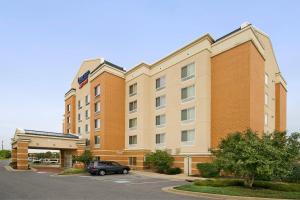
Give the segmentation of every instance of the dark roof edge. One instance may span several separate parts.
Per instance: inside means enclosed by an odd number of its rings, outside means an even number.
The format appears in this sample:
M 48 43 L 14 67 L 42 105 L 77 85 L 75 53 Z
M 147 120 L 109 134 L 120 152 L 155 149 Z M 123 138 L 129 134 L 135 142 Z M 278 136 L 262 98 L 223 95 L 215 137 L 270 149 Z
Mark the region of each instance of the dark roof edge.
M 233 34 L 241 30 L 241 27 L 238 28 L 223 36 L 222 36 L 214 41 L 214 43 L 215 43 Z
M 79 137 L 75 135 L 71 134 L 67 134 L 55 132 L 44 131 L 40 131 L 34 130 L 24 129 L 26 135 L 27 134 L 40 135 L 47 136 L 62 137 L 69 138 L 73 138 L 78 139 Z M 37 133 L 34 133 L 35 132 Z M 52 135 L 49 135 L 50 134 Z
M 66 97 L 67 95 L 67 94 L 71 92 L 73 90 L 77 91 L 76 90 L 75 88 L 72 88 L 66 92 L 65 95 Z
M 116 69 L 120 70 L 124 72 L 125 72 L 127 71 L 123 69 L 125 68 L 123 68 L 108 61 L 104 60 L 104 62 L 102 63 L 92 71 L 91 70 L 91 74 L 92 74 L 99 69 L 102 65 L 106 64 Z

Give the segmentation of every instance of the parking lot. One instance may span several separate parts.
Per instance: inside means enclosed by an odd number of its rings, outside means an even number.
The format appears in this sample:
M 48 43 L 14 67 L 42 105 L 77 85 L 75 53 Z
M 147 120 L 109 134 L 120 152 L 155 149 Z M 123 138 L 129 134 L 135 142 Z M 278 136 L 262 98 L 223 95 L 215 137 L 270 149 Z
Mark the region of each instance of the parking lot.
M 164 187 L 180 185 L 187 183 L 183 181 L 168 180 L 166 179 L 153 178 L 146 176 L 132 174 L 124 175 L 89 176 L 59 176 L 54 173 L 40 172 L 34 172 L 30 171 L 26 172 L 9 172 L 4 169 L 4 166 L 8 163 L 5 161 L 0 161 L 0 200 L 9 199 L 84 199 L 119 200 L 123 199 L 134 200 L 140 200 L 169 199 L 176 200 L 199 199 L 199 198 L 190 197 L 167 193 L 161 190 Z

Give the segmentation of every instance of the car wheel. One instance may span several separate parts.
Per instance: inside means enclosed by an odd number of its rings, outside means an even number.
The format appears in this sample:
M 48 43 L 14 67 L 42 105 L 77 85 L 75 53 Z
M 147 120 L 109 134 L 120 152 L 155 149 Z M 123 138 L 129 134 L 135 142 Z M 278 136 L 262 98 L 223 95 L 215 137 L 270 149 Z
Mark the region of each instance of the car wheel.
M 107 173 L 103 170 L 100 170 L 99 173 L 100 176 L 103 176 Z
M 127 169 L 123 169 L 123 174 L 128 174 L 128 170 Z

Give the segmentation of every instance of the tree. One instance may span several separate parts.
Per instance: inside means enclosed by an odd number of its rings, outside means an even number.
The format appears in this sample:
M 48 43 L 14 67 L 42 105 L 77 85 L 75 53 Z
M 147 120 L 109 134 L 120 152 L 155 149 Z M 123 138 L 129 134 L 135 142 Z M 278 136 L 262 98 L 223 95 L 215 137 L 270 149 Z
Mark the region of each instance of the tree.
M 45 153 L 44 152 L 44 157 L 47 158 L 51 158 L 52 154 L 52 152 L 48 151 Z
M 146 163 L 149 167 L 154 168 L 157 172 L 161 173 L 165 173 L 170 167 L 173 163 L 174 159 L 170 154 L 165 151 L 159 150 L 155 151 L 157 152 L 151 152 L 150 154 L 146 155 Z
M 218 166 L 225 171 L 230 172 L 239 177 L 244 178 L 244 182 L 246 186 L 251 187 L 254 181 L 257 177 L 274 178 L 282 178 L 291 173 L 293 164 L 296 162 L 299 155 L 300 146 L 299 139 L 300 137 L 299 133 L 295 133 L 288 137 L 285 132 L 276 132 L 269 134 L 264 134 L 260 137 L 254 132 L 249 129 L 243 132 L 237 132 L 229 135 L 221 141 L 217 150 L 212 150 L 213 155 L 216 157 L 215 161 Z
M 76 161 L 84 163 L 86 167 L 92 160 L 93 158 L 91 151 L 87 150 L 85 150 L 82 155 L 78 156 L 74 156 L 73 159 L 73 161 Z

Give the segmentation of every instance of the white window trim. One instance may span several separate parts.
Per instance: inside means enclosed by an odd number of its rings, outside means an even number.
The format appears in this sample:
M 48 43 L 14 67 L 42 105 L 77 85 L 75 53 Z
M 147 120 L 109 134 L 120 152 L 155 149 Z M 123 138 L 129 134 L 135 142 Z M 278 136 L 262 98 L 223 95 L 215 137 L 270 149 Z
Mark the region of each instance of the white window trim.
M 194 108 L 194 119 L 181 120 L 181 121 L 182 124 L 186 124 L 191 123 L 196 121 L 196 107 L 194 106 L 192 107 L 184 108 L 180 110 L 180 120 L 181 118 L 181 114 L 182 110 L 186 110 Z
M 166 77 L 164 74 L 163 76 L 159 76 L 161 77 L 155 79 L 155 87 L 156 91 L 159 91 L 165 88 L 166 86 Z M 160 79 L 163 78 L 165 79 L 165 84 L 164 85 L 159 87 L 160 88 L 156 88 L 156 80 L 159 79 Z
M 95 96 L 96 97 L 100 96 L 101 92 L 101 90 L 100 85 L 98 85 L 94 88 Z M 97 95 L 96 93 L 98 87 L 99 89 L 99 93 Z
M 164 95 L 162 95 L 155 97 L 155 106 L 156 110 L 158 110 L 166 107 L 167 102 L 165 93 Z M 157 107 L 156 104 L 156 99 L 159 98 L 160 98 L 163 97 L 165 98 L 165 104 L 163 105 L 161 105 Z
M 137 93 L 137 83 L 132 83 L 134 84 L 129 85 L 129 89 L 128 87 L 129 91 L 128 92 L 130 97 L 136 95 Z M 135 85 L 136 84 L 136 91 L 132 93 L 130 93 L 130 85 L 131 86 Z
M 158 114 L 160 115 L 156 115 L 155 118 L 155 124 L 157 128 L 160 128 L 165 127 L 166 123 L 166 114 Z M 165 122 L 162 124 L 157 125 L 156 122 L 156 117 L 159 116 L 165 116 Z
M 136 130 L 137 128 L 137 118 L 130 118 L 128 121 L 128 126 L 129 130 Z M 130 120 L 132 119 L 136 119 L 136 125 L 132 127 L 130 127 Z
M 266 92 L 265 94 L 265 97 L 264 102 L 265 106 L 268 106 L 269 104 L 269 96 Z
M 189 85 L 181 88 L 180 93 L 180 99 L 181 97 L 182 91 L 182 89 L 192 87 L 194 86 L 194 96 L 188 97 L 184 99 L 181 99 L 181 102 L 182 103 L 184 103 L 194 100 L 196 95 L 196 88 L 195 84 L 191 84 L 193 85 Z
M 181 130 L 180 133 L 180 140 L 182 136 L 182 131 L 189 131 L 194 130 L 194 140 L 192 141 L 181 141 L 181 146 L 194 146 L 195 144 L 196 133 L 195 129 L 190 129 L 186 130 Z
M 128 137 L 128 146 L 131 147 L 136 147 L 138 143 L 137 139 L 138 141 L 137 136 L 137 135 L 129 135 Z M 136 143 L 134 144 L 130 144 L 130 138 L 129 140 L 130 137 L 134 137 L 135 136 L 136 138 Z
M 155 143 L 156 147 L 165 147 L 166 143 L 166 134 L 164 133 L 159 133 L 155 134 Z M 164 142 L 162 143 L 156 143 L 156 135 L 160 135 L 163 134 L 164 136 Z
M 137 111 L 137 100 L 132 101 L 130 102 L 129 103 L 129 109 L 128 107 L 130 115 L 132 113 L 138 112 Z M 130 110 L 130 103 L 131 103 L 135 102 L 136 101 L 136 107 L 134 110 Z
M 194 74 L 186 77 L 182 78 L 181 79 L 182 82 L 192 79 L 196 78 L 195 77 L 196 71 L 196 67 L 195 62 L 192 62 L 180 68 L 180 75 L 181 77 L 181 72 L 182 68 L 189 66 L 189 65 L 194 64 Z

